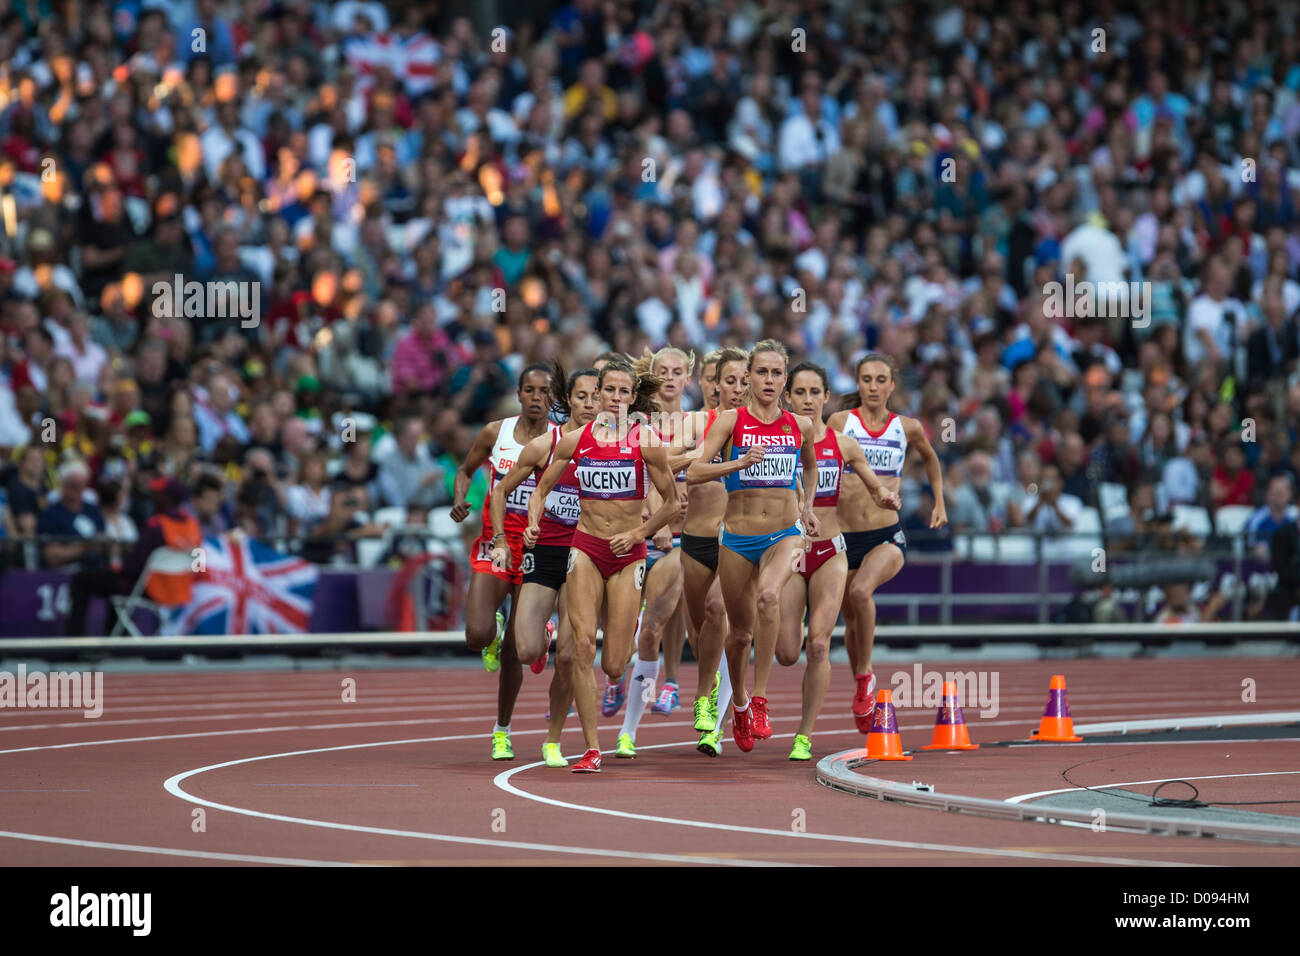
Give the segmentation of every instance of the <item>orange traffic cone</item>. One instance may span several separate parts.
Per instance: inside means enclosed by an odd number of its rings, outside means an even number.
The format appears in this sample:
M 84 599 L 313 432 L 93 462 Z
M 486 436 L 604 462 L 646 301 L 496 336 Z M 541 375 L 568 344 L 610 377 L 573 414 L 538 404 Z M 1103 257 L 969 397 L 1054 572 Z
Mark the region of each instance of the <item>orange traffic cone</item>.
M 978 749 L 979 745 L 971 743 L 961 707 L 958 699 L 956 682 L 944 681 L 942 703 L 937 714 L 932 743 L 921 749 L 968 750 Z
M 891 690 L 883 689 L 878 691 L 871 729 L 867 737 L 867 757 L 872 759 L 887 760 L 912 760 L 913 758 L 902 753 Z
M 1049 699 L 1037 731 L 1031 735 L 1030 741 L 1075 742 L 1083 741 L 1082 737 L 1074 735 L 1073 724 L 1068 702 L 1065 677 L 1061 675 L 1054 675 L 1050 680 Z

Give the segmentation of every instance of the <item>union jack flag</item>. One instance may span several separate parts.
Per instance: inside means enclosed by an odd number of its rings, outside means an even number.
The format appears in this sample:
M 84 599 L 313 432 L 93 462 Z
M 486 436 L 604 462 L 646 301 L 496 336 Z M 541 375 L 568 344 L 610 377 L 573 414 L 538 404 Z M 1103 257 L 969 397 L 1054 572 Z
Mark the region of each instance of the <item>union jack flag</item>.
M 298 633 L 307 631 L 314 606 L 314 596 L 319 574 L 318 567 L 301 558 L 283 554 L 267 545 L 237 533 L 228 533 L 215 538 L 205 538 L 203 545 L 206 568 L 195 574 L 191 603 L 173 612 L 163 629 L 164 633 L 193 635 Z

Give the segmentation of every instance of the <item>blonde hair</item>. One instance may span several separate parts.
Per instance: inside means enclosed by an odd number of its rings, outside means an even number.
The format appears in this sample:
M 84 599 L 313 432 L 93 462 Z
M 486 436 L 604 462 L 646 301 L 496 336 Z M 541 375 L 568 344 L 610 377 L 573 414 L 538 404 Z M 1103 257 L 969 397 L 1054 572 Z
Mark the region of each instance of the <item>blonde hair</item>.
M 772 352 L 780 355 L 784 363 L 788 366 L 789 360 L 788 351 L 778 340 L 768 338 L 760 341 L 754 345 L 747 355 L 747 369 L 752 370 L 752 365 L 756 355 L 765 352 Z
M 652 364 L 657 363 L 660 359 L 670 355 L 674 355 L 681 358 L 686 365 L 686 371 L 688 376 L 694 373 L 696 358 L 694 351 L 689 353 L 679 348 L 671 346 L 666 346 L 653 353 L 652 360 Z

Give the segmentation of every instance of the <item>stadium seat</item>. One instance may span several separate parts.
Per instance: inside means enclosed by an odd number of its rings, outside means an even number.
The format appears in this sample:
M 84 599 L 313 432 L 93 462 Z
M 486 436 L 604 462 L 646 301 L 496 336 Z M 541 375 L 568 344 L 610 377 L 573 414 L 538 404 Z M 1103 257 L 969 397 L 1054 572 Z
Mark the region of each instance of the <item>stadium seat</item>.
M 374 513 L 373 521 L 380 524 L 386 524 L 391 527 L 404 527 L 407 522 L 407 512 L 405 508 L 400 506 L 394 507 L 390 506 L 377 509 Z
M 1127 488 L 1121 484 L 1108 482 L 1099 484 L 1098 493 L 1099 509 L 1108 519 L 1120 514 L 1127 513 L 1128 509 Z
M 1091 507 L 1085 507 L 1081 512 L 1072 529 L 1076 535 L 1097 533 L 1101 532 L 1101 516 L 1097 508 Z
M 971 558 L 978 561 L 993 561 L 998 559 L 997 538 L 991 535 L 974 535 L 971 540 Z
M 390 542 L 387 534 L 382 537 L 372 538 L 359 538 L 356 543 L 357 563 L 361 568 L 375 568 Z
M 998 537 L 998 556 L 1000 561 L 1016 563 L 1034 563 L 1037 559 L 1037 549 L 1035 539 L 1032 535 L 1020 534 L 1006 534 Z
M 1184 530 L 1195 536 L 1208 537 L 1212 532 L 1212 525 L 1208 511 L 1200 506 L 1176 504 L 1173 509 L 1173 530 L 1178 531 Z
M 429 527 L 438 539 L 450 541 L 460 541 L 460 525 L 451 518 L 451 508 L 444 507 L 431 510 L 429 514 Z
M 1228 505 L 1220 508 L 1215 512 L 1214 519 L 1215 530 L 1220 536 L 1229 537 L 1235 537 L 1241 534 L 1254 510 L 1250 506 L 1238 505 Z

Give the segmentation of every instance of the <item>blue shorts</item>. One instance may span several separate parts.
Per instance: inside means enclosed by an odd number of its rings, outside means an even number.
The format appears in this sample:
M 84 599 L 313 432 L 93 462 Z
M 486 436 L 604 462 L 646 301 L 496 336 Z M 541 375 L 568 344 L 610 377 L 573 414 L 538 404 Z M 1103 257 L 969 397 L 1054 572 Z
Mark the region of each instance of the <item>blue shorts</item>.
M 736 552 L 754 564 L 758 564 L 766 550 L 780 540 L 795 535 L 801 535 L 803 531 L 801 523 L 797 522 L 793 525 L 776 533 L 755 535 L 743 535 L 732 533 L 723 528 L 721 535 L 721 546 Z
M 653 539 L 647 537 L 646 542 L 646 557 L 645 574 L 648 576 L 655 563 L 661 558 L 666 556 L 667 552 L 660 551 L 653 543 Z M 680 534 L 674 534 L 671 547 L 676 548 L 680 546 L 681 540 Z

